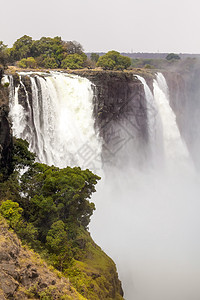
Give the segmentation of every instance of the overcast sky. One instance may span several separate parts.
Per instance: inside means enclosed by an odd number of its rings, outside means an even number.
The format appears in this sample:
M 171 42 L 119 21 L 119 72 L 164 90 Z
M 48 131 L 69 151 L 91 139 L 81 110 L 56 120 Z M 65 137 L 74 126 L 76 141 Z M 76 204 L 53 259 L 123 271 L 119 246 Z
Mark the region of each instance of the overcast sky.
M 166 52 L 189 53 L 200 53 L 200 2 L 196 0 L 111 0 L 34 0 L 0 0 L 1 9 L 0 20 L 0 40 L 11 46 L 16 39 L 26 34 L 33 37 L 33 39 L 38 39 L 43 36 L 61 36 L 63 40 L 75 40 L 81 43 L 85 51 L 107 51 L 113 49 L 122 52 Z

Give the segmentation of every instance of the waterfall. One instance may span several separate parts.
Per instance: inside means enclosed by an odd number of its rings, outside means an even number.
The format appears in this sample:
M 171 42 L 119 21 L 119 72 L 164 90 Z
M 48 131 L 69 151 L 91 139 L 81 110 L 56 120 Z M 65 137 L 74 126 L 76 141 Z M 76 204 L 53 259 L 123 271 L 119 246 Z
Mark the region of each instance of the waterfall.
M 150 165 L 155 168 L 157 163 L 162 164 L 164 157 L 163 149 L 164 145 L 163 144 L 163 127 L 161 119 L 160 110 L 159 112 L 158 106 L 154 98 L 154 96 L 152 92 L 147 84 L 145 79 L 137 74 L 137 78 L 140 80 L 143 85 L 147 103 L 147 122 L 149 138 L 149 145 L 148 149 L 149 153 Z
M 19 104 L 18 94 L 19 88 L 19 86 L 15 87 L 13 82 L 13 78 L 14 77 L 10 76 L 10 100 L 10 115 L 12 120 L 13 126 L 12 125 L 13 135 L 18 138 L 26 139 L 27 137 L 25 133 L 26 116 L 26 112 L 24 110 L 23 106 Z
M 176 122 L 176 118 L 175 114 L 170 106 L 169 101 L 169 94 L 168 87 L 166 81 L 164 77 L 161 73 L 157 73 L 156 79 L 153 84 L 154 90 L 154 96 L 156 104 L 158 108 L 159 114 L 160 115 L 163 129 L 163 140 L 164 156 L 165 162 L 167 167 L 171 168 L 174 173 L 174 164 L 178 165 L 177 169 L 183 168 L 184 170 L 189 169 L 188 170 L 192 168 L 192 164 L 188 150 L 185 143 L 182 139 Z
M 103 166 L 104 174 L 103 179 L 97 187 L 97 192 L 93 197 L 96 206 L 96 210 L 90 226 L 90 230 L 94 239 L 116 262 L 125 293 L 125 300 L 200 300 L 199 276 L 200 272 L 200 262 L 199 258 L 200 248 L 199 237 L 200 233 L 199 202 L 200 191 L 198 178 L 196 178 L 187 148 L 181 137 L 174 113 L 170 106 L 168 89 L 166 81 L 162 74 L 158 73 L 153 83 L 152 92 L 142 76 L 137 76 L 144 88 L 147 104 L 144 109 L 147 109 L 148 145 L 149 154 L 145 159 L 147 168 L 140 168 L 143 152 L 140 136 L 133 132 L 132 119 L 133 115 L 129 114 L 127 118 L 111 120 L 108 125 L 104 127 L 109 136 L 113 133 L 114 139 L 109 140 L 107 147 L 112 156 Z M 13 122 L 13 131 L 16 137 L 26 138 L 29 142 L 31 150 L 37 153 L 39 161 L 61 167 L 77 165 L 90 168 L 99 174 L 102 167 L 101 158 L 102 147 L 98 134 L 94 129 L 93 106 L 93 94 L 90 81 L 75 75 L 69 75 L 56 72 L 48 73 L 26 73 L 31 83 L 31 95 L 24 80 L 24 74 L 20 74 L 20 84 L 15 86 L 10 76 L 10 112 Z M 116 149 L 115 138 L 119 138 L 121 142 L 120 147 Z M 20 100 L 20 94 L 24 94 L 25 103 Z
M 10 88 L 11 102 L 10 114 L 13 121 L 13 132 L 16 137 L 25 139 L 29 142 L 31 151 L 36 153 L 38 161 L 51 165 L 55 165 L 59 167 L 74 166 L 79 166 L 97 171 L 101 169 L 101 161 L 99 157 L 101 153 L 101 144 L 98 135 L 95 131 L 94 127 L 93 108 L 93 94 L 91 82 L 85 78 L 73 75 L 62 74 L 57 72 L 51 72 L 51 74 L 43 73 L 25 73 L 30 78 L 31 86 L 31 96 L 28 94 L 26 86 L 23 82 L 22 78 L 24 73 L 20 73 L 20 81 L 19 86 L 14 87 L 12 77 L 10 81 Z M 20 91 L 25 93 L 26 103 L 19 103 L 19 95 Z

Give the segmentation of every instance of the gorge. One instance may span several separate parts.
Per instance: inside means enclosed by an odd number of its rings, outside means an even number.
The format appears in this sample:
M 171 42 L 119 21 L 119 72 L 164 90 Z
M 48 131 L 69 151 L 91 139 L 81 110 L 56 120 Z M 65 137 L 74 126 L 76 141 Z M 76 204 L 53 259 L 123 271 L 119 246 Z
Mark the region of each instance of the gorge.
M 67 165 L 90 169 L 102 177 L 92 200 L 97 207 L 90 225 L 90 229 L 93 239 L 115 260 L 127 300 L 179 300 L 200 299 L 199 281 L 200 263 L 199 259 L 200 245 L 198 238 L 200 229 L 199 212 L 200 206 L 198 201 L 200 192 L 198 171 L 200 162 L 199 156 L 200 144 L 199 115 L 200 107 L 199 98 L 200 94 L 199 73 L 198 68 L 190 72 L 165 72 L 161 73 L 147 72 L 136 72 L 92 71 L 75 71 L 71 74 L 56 72 L 20 72 L 3 78 L 3 85 L 9 81 L 10 99 L 10 116 L 13 126 L 13 135 L 28 140 L 31 151 L 36 152 L 38 161 L 62 167 Z M 1 162 L 9 166 L 9 150 L 12 145 L 8 114 L 8 103 L 1 103 Z M 2 86 L 1 91 L 6 100 L 8 96 L 8 88 Z

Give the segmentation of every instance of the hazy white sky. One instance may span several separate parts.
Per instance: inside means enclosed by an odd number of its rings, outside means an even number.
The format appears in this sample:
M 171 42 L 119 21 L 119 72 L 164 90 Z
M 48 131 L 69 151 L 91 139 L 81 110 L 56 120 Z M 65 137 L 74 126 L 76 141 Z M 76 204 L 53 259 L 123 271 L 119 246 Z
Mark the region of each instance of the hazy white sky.
M 16 39 L 26 34 L 38 39 L 43 36 L 61 36 L 63 40 L 76 40 L 82 44 L 85 51 L 102 51 L 115 50 L 127 52 L 155 52 L 200 53 L 200 2 L 197 0 L 105 0 L 98 1 L 94 0 L 11 0 L 0 0 L 1 9 L 0 24 L 0 40 L 11 46 Z

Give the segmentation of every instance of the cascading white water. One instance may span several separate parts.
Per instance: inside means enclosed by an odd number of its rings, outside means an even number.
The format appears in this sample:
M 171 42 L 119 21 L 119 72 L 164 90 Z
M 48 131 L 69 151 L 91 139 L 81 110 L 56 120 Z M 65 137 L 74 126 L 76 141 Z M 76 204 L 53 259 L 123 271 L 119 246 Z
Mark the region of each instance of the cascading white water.
M 13 125 L 12 128 L 14 137 L 26 139 L 25 130 L 26 118 L 26 114 L 22 106 L 22 105 L 19 104 L 18 98 L 18 94 L 19 86 L 15 87 L 13 83 L 13 78 L 14 77 L 10 76 L 10 113 L 12 120 Z
M 150 142 L 154 140 L 154 152 L 159 155 L 154 157 L 153 169 L 148 168 L 144 171 L 133 170 L 131 165 L 124 170 L 107 170 L 109 180 L 105 180 L 104 184 L 96 195 L 96 211 L 90 227 L 94 238 L 113 259 L 117 264 L 120 277 L 122 281 L 126 300 L 196 300 L 200 298 L 199 276 L 200 272 L 200 244 L 199 240 L 200 228 L 199 212 L 200 208 L 199 198 L 200 190 L 186 147 L 182 140 L 176 123 L 175 116 L 169 104 L 169 98 L 167 84 L 162 74 L 158 74 L 154 83 L 154 91 L 153 95 L 142 78 L 138 77 L 144 85 L 147 101 L 154 101 L 146 107 L 155 107 L 157 112 L 156 116 L 157 120 L 151 121 L 151 111 L 147 114 L 148 120 Z M 164 154 L 165 165 L 161 164 L 160 153 Z
M 154 93 L 151 92 L 143 78 L 137 77 L 143 83 L 147 101 L 147 110 L 150 150 L 153 154 L 149 159 L 154 160 L 152 170 L 139 170 L 134 168 L 134 160 L 139 159 L 136 154 L 139 145 L 135 135 L 131 140 L 125 136 L 130 136 L 130 127 L 125 130 L 126 122 L 119 124 L 112 124 L 116 131 L 125 137 L 126 145 L 120 148 L 120 154 L 115 154 L 116 159 L 128 160 L 124 168 L 120 168 L 120 164 L 108 164 L 105 173 L 105 177 L 93 198 L 97 208 L 90 227 L 93 236 L 98 243 L 116 262 L 123 285 L 126 300 L 200 300 L 199 278 L 200 272 L 200 244 L 199 240 L 200 230 L 199 213 L 200 209 L 199 198 L 200 193 L 198 181 L 194 176 L 188 153 L 179 133 L 174 113 L 170 107 L 167 85 L 163 76 L 158 74 L 154 83 Z M 56 73 L 30 75 L 32 92 L 32 103 L 22 79 L 20 87 L 14 88 L 12 78 L 10 82 L 11 112 L 14 134 L 19 137 L 26 138 L 30 142 L 31 150 L 37 152 L 40 161 L 60 166 L 77 165 L 91 167 L 92 158 L 101 165 L 99 157 L 101 150 L 101 144 L 94 130 L 91 82 L 80 77 Z M 18 95 L 20 89 L 23 89 L 27 100 L 26 110 L 19 102 Z M 165 168 L 162 164 L 161 160 L 165 160 Z
M 146 80 L 142 77 L 138 75 L 137 76 L 137 77 L 141 82 L 143 85 L 147 103 L 147 122 L 149 138 L 148 148 L 149 154 L 149 160 L 150 164 L 154 169 L 159 160 L 159 165 L 163 165 L 162 164 L 164 158 L 163 147 L 164 147 L 163 142 L 163 127 L 160 114 L 157 103 L 156 102 L 154 98 L 154 96 L 146 82 Z
M 90 80 L 73 75 L 62 74 L 57 72 L 53 72 L 50 74 L 25 74 L 30 76 L 32 93 L 32 105 L 30 108 L 30 99 L 24 83 L 20 79 L 20 85 L 15 89 L 11 78 L 11 105 L 10 114 L 13 121 L 13 131 L 15 136 L 26 139 L 30 145 L 30 150 L 36 153 L 38 161 L 51 165 L 55 165 L 59 167 L 74 166 L 80 166 L 84 168 L 88 167 L 96 171 L 101 168 L 101 161 L 99 158 L 101 151 L 101 144 L 94 128 L 93 107 L 93 94 Z M 25 91 L 27 110 L 18 101 L 19 87 Z
M 181 137 L 176 121 L 176 117 L 172 109 L 169 104 L 169 94 L 167 85 L 166 81 L 164 77 L 161 73 L 158 73 L 156 79 L 153 84 L 154 88 L 154 96 L 155 100 L 163 126 L 163 134 L 164 152 L 165 150 L 164 158 L 166 162 L 166 167 L 171 168 L 174 173 L 174 163 L 177 167 L 177 170 L 183 167 L 185 172 L 188 168 L 188 172 L 192 168 L 192 164 L 189 153 L 185 144 Z

